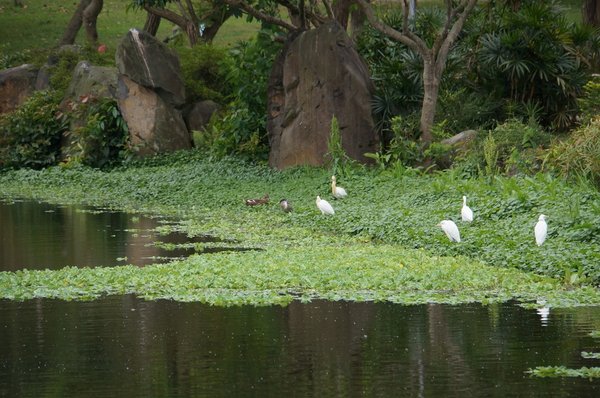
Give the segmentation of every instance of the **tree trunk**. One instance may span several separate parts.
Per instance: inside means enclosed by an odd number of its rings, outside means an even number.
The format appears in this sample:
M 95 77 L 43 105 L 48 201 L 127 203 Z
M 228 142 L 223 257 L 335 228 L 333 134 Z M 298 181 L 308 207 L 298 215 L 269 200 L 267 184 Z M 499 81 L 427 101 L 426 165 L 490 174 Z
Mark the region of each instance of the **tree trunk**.
M 333 10 L 336 21 L 347 31 L 349 17 L 350 13 L 350 7 L 353 0 L 336 0 L 333 5 Z
M 364 30 L 364 26 L 367 21 L 366 15 L 362 7 L 357 7 L 354 2 L 352 3 L 356 6 L 350 8 L 350 20 L 349 22 L 350 26 L 348 32 L 353 41 L 356 42 L 363 31 Z M 366 0 L 368 4 L 372 0 Z
M 89 6 L 91 0 L 81 0 L 75 12 L 71 18 L 63 35 L 59 42 L 59 46 L 66 45 L 70 45 L 74 44 L 77 35 L 82 24 L 83 14 L 84 9 Z
M 152 13 L 148 11 L 147 10 L 147 14 L 145 24 L 143 30 L 153 36 L 156 36 L 158 30 L 160 25 L 161 19 L 161 17 Z
M 583 23 L 591 26 L 600 27 L 600 0 L 585 0 L 582 9 L 582 17 Z
M 83 12 L 82 19 L 88 42 L 93 45 L 97 44 L 98 40 L 97 25 L 97 19 L 103 7 L 103 0 L 92 0 L 89 5 L 85 8 Z
M 423 82 L 424 88 L 424 96 L 422 106 L 420 122 L 420 129 L 422 133 L 421 137 L 421 141 L 425 143 L 431 143 L 433 139 L 432 132 L 436 110 L 440 83 L 440 78 L 436 72 L 435 64 L 431 55 L 428 60 L 424 58 Z
M 23 0 L 14 0 L 14 5 L 18 7 L 24 7 L 24 5 Z

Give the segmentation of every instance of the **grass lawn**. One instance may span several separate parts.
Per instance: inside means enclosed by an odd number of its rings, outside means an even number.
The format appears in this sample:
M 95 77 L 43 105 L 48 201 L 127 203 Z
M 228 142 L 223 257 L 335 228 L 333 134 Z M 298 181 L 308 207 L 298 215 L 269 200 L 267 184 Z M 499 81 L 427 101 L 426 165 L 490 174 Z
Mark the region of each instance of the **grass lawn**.
M 62 36 L 65 28 L 79 2 L 75 0 L 66 2 L 51 2 L 39 0 L 25 0 L 26 8 L 15 7 L 12 0 L 0 0 L 0 52 L 10 53 L 24 50 L 33 51 L 45 50 L 56 46 Z M 99 41 L 106 44 L 108 48 L 114 50 L 123 36 L 131 28 L 143 28 L 146 17 L 145 11 L 131 9 L 127 10 L 127 2 L 116 0 L 105 0 L 103 9 L 98 19 L 98 27 Z M 229 46 L 239 41 L 251 38 L 261 26 L 257 23 L 249 23 L 243 18 L 231 18 L 224 25 L 214 41 L 216 45 Z M 174 25 L 168 21 L 162 20 L 157 37 L 161 40 L 170 35 Z M 85 35 L 83 29 L 79 32 L 77 43 L 85 45 Z
M 144 297 L 202 301 L 214 304 L 285 304 L 295 297 L 306 299 L 384 300 L 403 303 L 443 302 L 447 303 L 545 299 L 554 306 L 600 305 L 600 291 L 584 285 L 600 281 L 600 245 L 595 222 L 600 214 L 600 194 L 587 186 L 571 186 L 547 176 L 466 180 L 452 171 L 423 177 L 403 168 L 382 173 L 357 167 L 348 176 L 338 176 L 338 182 L 349 191 L 348 199 L 334 200 L 329 192 L 329 171 L 321 168 L 295 168 L 281 172 L 231 159 L 211 161 L 205 153 L 190 151 L 151 160 L 106 172 L 84 168 L 53 167 L 43 171 L 21 170 L 0 174 L 1 197 L 31 198 L 59 203 L 81 203 L 176 216 L 183 220 L 180 227 L 190 235 L 209 234 L 238 240 L 242 246 L 263 249 L 249 252 L 196 255 L 184 261 L 141 268 L 129 267 L 0 273 L 0 294 L 5 298 L 56 297 L 70 299 L 95 297 L 100 294 L 135 293 Z M 540 212 L 548 215 L 549 238 L 542 247 L 535 246 L 532 229 Z M 450 242 L 436 225 L 441 219 L 455 219 L 464 240 L 458 244 Z M 459 221 L 462 194 L 468 195 L 476 219 L 471 225 Z M 317 194 L 332 202 L 337 214 L 330 217 L 321 215 L 314 203 Z M 267 191 L 273 200 L 267 206 L 245 207 L 244 198 L 260 197 Z M 294 213 L 284 214 L 276 203 L 284 196 L 294 204 Z

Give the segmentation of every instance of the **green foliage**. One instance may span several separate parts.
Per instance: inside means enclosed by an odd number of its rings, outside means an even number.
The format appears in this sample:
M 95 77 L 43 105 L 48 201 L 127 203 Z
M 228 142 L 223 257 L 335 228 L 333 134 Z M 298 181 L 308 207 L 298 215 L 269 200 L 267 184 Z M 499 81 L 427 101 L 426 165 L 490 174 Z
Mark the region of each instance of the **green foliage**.
M 27 50 L 11 52 L 6 50 L 3 45 L 0 45 L 0 70 L 6 69 L 18 66 L 29 62 L 30 56 L 29 51 Z
M 598 352 L 590 352 L 582 351 L 581 354 L 582 358 L 589 359 L 600 359 L 600 353 Z
M 520 173 L 529 174 L 539 169 L 540 167 L 537 157 L 538 148 L 550 144 L 550 135 L 533 122 L 526 124 L 517 119 L 509 119 L 488 132 L 486 136 L 478 136 L 470 148 L 460 167 L 474 163 L 476 169 L 484 171 L 486 175 L 494 175 L 500 173 L 505 173 L 511 175 Z
M 567 292 L 554 282 L 511 269 L 499 270 L 465 258 L 430 257 L 421 251 L 386 245 L 357 245 L 341 247 L 329 245 L 324 246 L 302 247 L 275 247 L 268 250 L 193 256 L 182 261 L 139 268 L 134 266 L 84 268 L 66 267 L 59 270 L 0 272 L 0 298 L 19 300 L 45 297 L 72 300 L 90 300 L 106 294 L 135 294 L 147 300 L 165 299 L 181 301 L 197 301 L 221 306 L 251 304 L 256 305 L 285 305 L 295 299 L 305 301 L 316 299 L 364 301 L 387 301 L 406 304 L 480 302 L 490 303 L 508 300 L 512 298 L 528 300 L 546 294 L 564 298 L 563 306 L 571 299 L 590 291 Z M 598 302 L 600 295 L 596 292 L 591 299 Z
M 497 174 L 498 168 L 498 163 L 499 153 L 498 146 L 491 132 L 490 131 L 488 135 L 483 142 L 483 155 L 485 162 L 485 175 L 491 176 Z
M 589 335 L 590 337 L 595 338 L 600 338 L 600 330 L 595 330 L 589 333 Z
M 59 92 L 64 93 L 67 89 L 72 79 L 74 69 L 79 62 L 85 60 L 95 65 L 107 65 L 107 55 L 99 54 L 96 50 L 88 47 L 82 47 L 84 48 L 60 49 L 52 53 L 48 58 L 49 62 L 50 84 L 51 88 Z M 110 59 L 110 63 L 114 64 L 114 60 Z
M 436 166 L 440 168 L 445 168 L 449 166 L 449 155 L 452 148 L 439 142 L 434 142 L 427 146 L 423 145 L 418 139 L 419 133 L 418 131 L 419 121 L 415 113 L 406 117 L 398 116 L 392 117 L 390 123 L 390 128 L 393 134 L 389 144 L 381 153 L 377 154 L 368 153 L 365 156 L 375 159 L 380 167 L 395 166 L 399 164 L 409 167 L 422 167 L 425 161 L 429 163 L 431 167 Z M 447 137 L 448 135 L 445 129 L 446 121 L 433 125 L 432 132 L 435 140 L 439 140 Z
M 67 126 L 66 118 L 58 116 L 58 109 L 59 97 L 56 92 L 38 91 L 33 94 L 20 108 L 11 113 L 0 116 L 0 168 L 19 168 L 23 167 L 36 168 L 43 168 L 54 164 L 58 161 L 62 133 L 66 130 Z
M 83 164 L 87 166 L 102 168 L 122 161 L 128 158 L 130 154 L 128 142 L 129 136 L 128 128 L 118 108 L 115 100 L 106 98 L 98 99 L 90 98 L 84 103 L 78 104 L 77 109 L 69 116 L 77 121 L 84 120 L 84 125 L 67 132 L 66 136 L 69 140 L 69 161 Z
M 587 65 L 590 57 L 600 49 L 598 45 L 598 32 L 591 30 L 584 30 L 567 21 L 556 1 L 544 1 L 527 0 L 522 2 L 517 11 L 498 5 L 490 4 L 487 8 L 488 13 L 480 13 L 478 17 L 480 21 L 478 28 L 470 32 L 479 36 L 478 51 L 475 55 L 478 65 L 476 76 L 488 92 L 496 92 L 503 98 L 519 104 L 534 103 L 541 107 L 541 123 L 556 129 L 565 129 L 572 125 L 576 115 L 576 99 L 586 81 Z
M 273 61 L 281 49 L 281 45 L 273 39 L 278 33 L 273 30 L 263 29 L 254 41 L 239 43 L 231 52 L 232 59 L 231 66 L 227 74 L 227 80 L 232 89 L 234 100 L 228 105 L 227 110 L 220 118 L 213 118 L 207 128 L 210 139 L 205 140 L 211 152 L 219 156 L 230 154 L 235 154 L 245 157 L 257 159 L 266 159 L 268 155 L 268 139 L 266 130 L 267 82 Z
M 80 60 L 80 56 L 77 52 L 71 51 L 63 51 L 56 55 L 55 56 L 56 63 L 50 68 L 51 79 L 50 77 L 50 86 L 61 93 L 65 93 L 72 79 L 73 72 L 77 64 Z
M 178 47 L 177 49 L 179 56 L 184 83 L 188 102 L 210 99 L 218 103 L 222 103 L 231 95 L 231 89 L 226 79 L 227 70 L 231 69 L 230 60 L 226 51 L 210 44 L 199 44 L 191 48 L 187 47 Z
M 578 103 L 581 113 L 582 122 L 585 124 L 590 122 L 595 117 L 600 115 L 600 75 L 594 75 L 591 80 L 586 83 L 583 88 L 583 95 L 578 99 Z
M 328 151 L 325 156 L 331 170 L 331 175 L 347 175 L 348 168 L 353 162 L 351 158 L 346 153 L 343 147 L 342 136 L 339 128 L 339 124 L 337 119 L 334 114 L 331 121 L 330 134 L 328 142 Z
M 563 366 L 539 366 L 533 369 L 530 369 L 526 372 L 533 376 L 542 378 L 571 377 L 579 377 L 592 379 L 596 378 L 600 378 L 600 367 L 584 367 L 577 369 L 567 368 Z
M 579 128 L 572 132 L 568 139 L 556 142 L 546 151 L 544 162 L 546 166 L 555 171 L 562 176 L 569 178 L 585 178 L 600 188 L 600 117 L 596 116 L 590 123 Z
M 357 167 L 339 183 L 349 191 L 349 198 L 333 202 L 336 213 L 334 217 L 322 218 L 313 200 L 317 194 L 330 201 L 330 169 L 302 167 L 278 171 L 227 157 L 217 160 L 200 151 L 182 151 L 170 155 L 135 161 L 123 167 L 101 172 L 83 167 L 73 168 L 53 167 L 42 171 L 20 170 L 0 174 L 0 196 L 42 199 L 62 203 L 85 203 L 174 216 L 187 220 L 185 224 L 190 236 L 205 233 L 243 242 L 243 246 L 270 249 L 276 247 L 301 247 L 308 251 L 320 246 L 333 245 L 351 252 L 360 245 L 384 245 L 418 249 L 435 256 L 464 256 L 498 268 L 514 268 L 550 277 L 566 289 L 587 289 L 582 284 L 600 285 L 600 232 L 597 221 L 600 216 L 600 193 L 588 185 L 567 185 L 563 180 L 546 175 L 468 179 L 458 168 L 426 175 L 397 163 L 380 173 Z M 282 212 L 275 200 L 265 207 L 245 207 L 244 199 L 263 196 L 265 192 L 273 198 L 288 198 L 294 207 L 294 212 L 287 214 Z M 452 244 L 436 226 L 443 218 L 457 221 L 463 240 L 460 244 Z M 548 215 L 548 239 L 540 248 L 534 243 L 533 228 L 540 213 Z M 459 222 L 462 195 L 466 195 L 476 219 L 468 224 Z M 596 293 L 591 292 L 589 296 L 577 295 L 577 302 L 583 304 Z M 578 275 L 574 284 L 569 283 L 573 274 Z

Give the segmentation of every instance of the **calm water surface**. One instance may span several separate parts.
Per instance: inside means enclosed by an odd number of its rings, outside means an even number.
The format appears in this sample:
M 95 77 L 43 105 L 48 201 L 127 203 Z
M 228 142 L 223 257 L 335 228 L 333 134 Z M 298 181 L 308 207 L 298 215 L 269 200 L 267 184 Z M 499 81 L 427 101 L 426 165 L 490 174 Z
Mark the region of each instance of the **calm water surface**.
M 121 212 L 116 212 L 81 206 L 61 206 L 30 201 L 17 201 L 8 203 L 0 201 L 0 271 L 12 271 L 20 269 L 57 269 L 67 266 L 87 267 L 131 264 L 140 266 L 183 258 L 195 252 L 194 248 L 169 250 L 156 246 L 155 242 L 174 244 L 205 244 L 224 243 L 220 239 L 208 236 L 190 238 L 181 233 L 175 232 L 163 235 L 157 232 L 156 227 L 175 226 L 175 222 L 161 218 Z M 204 247 L 201 251 L 209 252 L 240 249 L 220 245 Z
M 492 305 L 433 305 L 405 306 L 389 304 L 330 302 L 293 303 L 287 307 L 245 307 L 222 308 L 195 303 L 164 301 L 146 302 L 131 296 L 113 296 L 90 302 L 68 302 L 44 299 L 19 302 L 0 300 L 0 396 L 13 397 L 301 397 L 511 397 L 600 397 L 600 382 L 578 379 L 534 379 L 524 373 L 528 368 L 540 365 L 593 366 L 598 364 L 580 357 L 581 351 L 600 351 L 599 341 L 587 336 L 600 316 L 600 308 L 552 310 L 545 326 L 535 310 L 527 310 L 512 304 Z

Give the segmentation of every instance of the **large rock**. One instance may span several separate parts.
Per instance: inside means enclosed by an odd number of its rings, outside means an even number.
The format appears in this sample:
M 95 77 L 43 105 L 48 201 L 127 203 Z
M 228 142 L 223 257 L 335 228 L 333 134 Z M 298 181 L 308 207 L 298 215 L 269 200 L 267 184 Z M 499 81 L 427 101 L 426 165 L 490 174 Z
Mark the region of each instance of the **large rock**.
M 195 103 L 184 112 L 184 117 L 187 127 L 189 131 L 200 131 L 207 125 L 210 120 L 211 116 L 220 109 L 220 105 L 215 102 L 211 100 L 204 100 Z
M 81 97 L 90 96 L 100 98 L 117 98 L 118 72 L 116 68 L 112 67 L 93 66 L 87 61 L 80 61 L 74 69 L 71 82 L 65 94 L 65 100 L 78 101 Z
M 191 148 L 191 139 L 180 112 L 173 107 L 154 91 L 133 81 L 126 76 L 120 75 L 118 85 L 118 106 L 129 128 L 131 144 L 135 152 L 141 156 L 149 155 Z
M 0 71 L 0 114 L 11 112 L 16 109 L 25 102 L 28 97 L 34 92 L 38 72 L 38 68 L 33 65 L 25 64 L 20 66 Z
M 277 76 L 277 70 L 270 78 L 281 79 L 281 90 L 270 86 L 269 120 L 268 124 L 271 149 L 269 160 L 270 165 L 277 168 L 283 168 L 296 165 L 323 165 L 328 150 L 331 122 L 333 115 L 338 119 L 344 149 L 351 158 L 364 162 L 370 162 L 364 156 L 364 152 L 376 152 L 378 144 L 378 139 L 371 113 L 371 99 L 374 88 L 366 65 L 355 50 L 351 40 L 339 24 L 332 22 L 300 34 L 289 44 L 282 63 L 281 76 Z
M 165 45 L 152 36 L 142 31 L 131 29 L 121 42 L 116 51 L 116 62 L 119 72 L 138 84 L 145 87 L 153 89 L 162 99 L 176 107 L 183 105 L 185 101 L 185 91 L 180 68 L 179 60 L 176 54 Z

